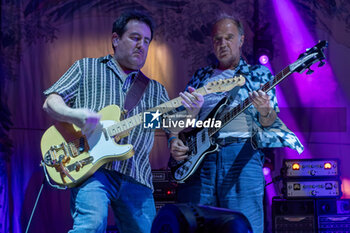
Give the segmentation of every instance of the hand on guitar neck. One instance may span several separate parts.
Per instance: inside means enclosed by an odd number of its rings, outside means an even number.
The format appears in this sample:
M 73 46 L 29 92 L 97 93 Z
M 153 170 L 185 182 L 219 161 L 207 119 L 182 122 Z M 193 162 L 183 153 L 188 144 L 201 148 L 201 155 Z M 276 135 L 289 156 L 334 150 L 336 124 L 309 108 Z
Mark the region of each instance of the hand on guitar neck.
M 276 119 L 277 115 L 270 103 L 270 96 L 265 92 L 261 90 L 263 86 L 263 84 L 261 84 L 260 90 L 251 92 L 250 91 L 249 96 L 251 100 L 254 107 L 256 108 L 260 115 L 259 120 L 262 126 L 266 127 L 272 125 Z
M 188 116 L 189 115 L 191 115 L 192 118 L 196 117 L 198 114 L 204 102 L 204 99 L 202 95 L 197 92 L 196 91 L 193 87 L 188 87 L 189 92 L 183 92 L 185 93 L 180 92 L 179 96 L 183 99 L 182 103 L 185 108 L 186 108 Z
M 183 92 L 185 93 L 180 92 L 179 96 L 183 99 L 182 102 L 183 106 L 185 107 L 187 111 L 187 116 L 188 114 L 191 118 L 195 118 L 198 114 L 204 102 L 204 100 L 203 95 L 200 94 L 196 92 L 196 90 L 192 87 L 188 87 L 189 92 Z M 171 129 L 170 141 L 169 142 L 171 145 L 171 153 L 173 156 L 175 160 L 180 161 L 188 157 L 186 154 L 189 149 L 179 138 L 178 140 L 178 132 L 184 129 Z

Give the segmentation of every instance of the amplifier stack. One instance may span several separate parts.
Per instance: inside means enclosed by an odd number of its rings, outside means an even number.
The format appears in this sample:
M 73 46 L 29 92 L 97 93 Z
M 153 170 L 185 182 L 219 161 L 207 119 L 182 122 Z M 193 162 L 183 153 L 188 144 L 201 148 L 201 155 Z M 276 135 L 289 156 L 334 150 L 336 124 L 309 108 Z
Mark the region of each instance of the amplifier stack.
M 156 210 L 158 213 L 158 210 L 166 204 L 174 204 L 176 201 L 176 193 L 177 183 L 172 177 L 170 170 L 152 170 L 153 181 L 154 191 L 153 195 L 154 197 Z
M 153 195 L 155 202 L 156 212 L 166 204 L 174 204 L 176 200 L 176 190 L 177 184 L 172 178 L 172 176 L 170 170 L 152 170 L 152 174 L 154 190 Z M 117 228 L 116 226 L 108 226 L 106 232 L 107 233 L 120 233 Z
M 338 199 L 342 196 L 339 166 L 339 160 L 335 159 L 305 159 L 303 160 L 284 160 L 281 173 L 283 184 L 282 193 L 284 198 L 274 197 L 272 204 L 272 227 L 274 233 L 312 233 L 316 232 L 339 233 L 350 233 L 350 200 L 344 199 Z
M 337 198 L 341 197 L 341 184 L 339 176 L 339 160 L 333 159 L 326 160 L 320 159 L 307 159 L 303 160 L 284 160 L 282 170 L 281 168 L 281 173 L 283 180 L 283 184 L 282 193 L 286 199 L 307 198 Z

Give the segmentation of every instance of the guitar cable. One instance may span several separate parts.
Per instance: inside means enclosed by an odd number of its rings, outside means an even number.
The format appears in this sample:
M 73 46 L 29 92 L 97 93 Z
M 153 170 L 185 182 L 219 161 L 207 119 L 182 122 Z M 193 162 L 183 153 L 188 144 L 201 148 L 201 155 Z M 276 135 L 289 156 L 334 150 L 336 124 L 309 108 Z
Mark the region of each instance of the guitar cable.
M 35 202 L 34 206 L 32 210 L 32 212 L 27 225 L 25 233 L 28 233 L 29 228 L 34 214 L 36 208 L 40 197 L 44 186 L 45 179 L 43 179 L 40 189 Z
M 46 167 L 42 160 L 40 166 L 42 166 L 44 171 L 45 177 L 44 179 L 43 180 L 39 191 L 33 208 L 28 222 L 27 225 L 25 233 L 28 233 L 31 222 L 33 217 L 39 200 L 45 183 L 45 179 L 46 177 L 46 179 L 48 183 L 51 187 L 63 190 L 66 190 L 67 188 L 68 187 L 63 187 L 56 185 L 52 184 L 50 181 L 49 176 L 48 178 Z
M 279 181 L 282 180 L 283 177 L 281 175 L 277 175 L 279 176 L 275 176 L 273 179 L 272 177 L 272 181 L 266 184 L 265 187 L 267 187 L 267 186 Z
M 67 188 L 65 185 L 64 187 L 57 185 L 55 185 L 51 183 L 47 173 L 46 167 L 43 161 L 42 160 L 40 166 L 42 166 L 44 171 L 45 176 L 48 183 L 51 187 L 56 188 L 62 190 L 66 190 Z

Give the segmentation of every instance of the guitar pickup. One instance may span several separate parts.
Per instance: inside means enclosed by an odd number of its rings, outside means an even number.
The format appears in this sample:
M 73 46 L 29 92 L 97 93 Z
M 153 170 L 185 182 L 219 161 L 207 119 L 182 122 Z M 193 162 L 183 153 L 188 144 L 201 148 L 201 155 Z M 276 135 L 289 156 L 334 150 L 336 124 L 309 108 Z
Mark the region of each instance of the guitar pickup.
M 74 170 L 78 172 L 80 169 L 81 168 L 88 164 L 92 163 L 93 161 L 93 157 L 91 156 L 88 157 L 82 160 L 74 162 L 74 163 L 66 167 L 69 172 L 74 171 Z

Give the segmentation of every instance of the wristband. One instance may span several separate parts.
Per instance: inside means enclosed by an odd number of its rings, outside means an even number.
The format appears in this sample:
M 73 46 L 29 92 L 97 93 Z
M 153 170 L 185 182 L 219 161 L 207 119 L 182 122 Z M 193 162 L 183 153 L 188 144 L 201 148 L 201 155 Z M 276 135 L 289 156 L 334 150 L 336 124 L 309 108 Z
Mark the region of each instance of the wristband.
M 170 143 L 171 145 L 172 140 L 177 139 L 177 137 L 173 136 L 169 138 L 168 141 L 168 148 L 170 148 Z

